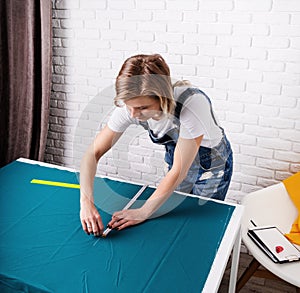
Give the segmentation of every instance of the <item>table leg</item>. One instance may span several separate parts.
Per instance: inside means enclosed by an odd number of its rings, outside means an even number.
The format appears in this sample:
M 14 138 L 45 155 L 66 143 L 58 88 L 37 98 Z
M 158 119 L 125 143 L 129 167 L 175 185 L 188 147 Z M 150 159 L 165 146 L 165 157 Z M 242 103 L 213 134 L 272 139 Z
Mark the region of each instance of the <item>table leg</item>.
M 260 264 L 254 257 L 251 262 L 248 267 L 247 267 L 242 275 L 239 279 L 237 283 L 237 291 L 238 293 L 241 289 L 247 282 L 251 277 L 257 270 L 260 265 Z
M 241 233 L 240 228 L 237 234 L 233 248 L 232 257 L 232 261 L 230 274 L 229 291 L 227 292 L 232 293 L 234 293 L 235 292 L 237 277 L 239 261 L 240 252 L 241 240 Z

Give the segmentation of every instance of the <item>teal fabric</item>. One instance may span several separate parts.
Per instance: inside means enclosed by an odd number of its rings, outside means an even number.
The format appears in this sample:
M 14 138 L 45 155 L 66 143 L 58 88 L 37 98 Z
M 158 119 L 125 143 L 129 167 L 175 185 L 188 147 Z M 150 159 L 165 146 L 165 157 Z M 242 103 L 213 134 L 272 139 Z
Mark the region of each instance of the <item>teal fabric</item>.
M 173 206 L 167 214 L 149 220 L 141 224 L 122 231 L 112 231 L 106 239 L 86 235 L 81 228 L 79 216 L 79 189 L 30 184 L 31 179 L 39 179 L 74 183 L 78 183 L 78 174 L 70 172 L 15 161 L 0 170 L 0 292 L 81 292 L 90 293 L 103 292 L 107 293 L 176 292 L 201 292 L 228 223 L 234 210 L 233 206 L 208 201 L 200 204 L 196 198 L 185 198 L 181 195 L 174 193 L 166 205 Z M 106 225 L 111 218 L 109 210 L 122 208 L 130 198 L 139 190 L 142 186 L 107 179 L 95 178 L 95 201 Z M 144 200 L 154 191 L 149 187 L 142 196 Z

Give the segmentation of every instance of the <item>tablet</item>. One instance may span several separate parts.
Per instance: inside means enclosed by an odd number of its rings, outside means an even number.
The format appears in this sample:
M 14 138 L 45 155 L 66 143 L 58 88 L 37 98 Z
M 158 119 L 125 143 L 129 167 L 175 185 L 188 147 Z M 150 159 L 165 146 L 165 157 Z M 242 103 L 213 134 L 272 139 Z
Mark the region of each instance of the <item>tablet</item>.
M 296 261 L 300 261 L 300 252 L 283 234 L 278 228 L 274 226 L 268 227 L 256 227 L 248 230 L 248 235 L 263 251 L 267 255 L 276 263 L 283 263 Z

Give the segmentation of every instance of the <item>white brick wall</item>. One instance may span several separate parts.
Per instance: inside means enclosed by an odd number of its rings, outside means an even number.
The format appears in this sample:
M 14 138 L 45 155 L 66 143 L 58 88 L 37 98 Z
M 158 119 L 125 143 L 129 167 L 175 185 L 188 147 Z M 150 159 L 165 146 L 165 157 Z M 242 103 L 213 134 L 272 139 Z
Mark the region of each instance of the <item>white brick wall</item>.
M 293 0 L 191 0 L 187 1 L 177 0 L 53 0 L 53 71 L 50 119 L 46 156 L 48 162 L 79 168 L 80 157 L 112 110 L 114 91 L 113 86 L 114 80 L 125 58 L 137 53 L 161 53 L 167 61 L 174 78 L 189 79 L 209 95 L 220 120 L 226 131 L 234 149 L 234 176 L 228 195 L 229 200 L 238 201 L 247 193 L 275 183 L 300 170 L 300 2 Z M 100 162 L 98 173 L 156 185 L 165 172 L 163 161 L 163 148 L 150 143 L 142 128 L 131 127 L 120 141 Z

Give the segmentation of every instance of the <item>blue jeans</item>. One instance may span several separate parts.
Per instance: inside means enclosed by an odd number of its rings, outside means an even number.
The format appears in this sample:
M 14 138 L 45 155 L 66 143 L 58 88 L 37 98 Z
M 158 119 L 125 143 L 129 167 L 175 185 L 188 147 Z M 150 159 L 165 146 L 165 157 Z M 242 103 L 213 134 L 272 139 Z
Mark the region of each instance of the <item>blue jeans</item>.
M 186 177 L 176 190 L 201 196 L 220 200 L 224 200 L 231 180 L 233 165 L 233 158 L 230 144 L 225 135 L 224 135 L 220 143 L 216 146 L 212 148 L 203 147 L 201 146 L 195 159 L 190 168 Z M 174 151 L 176 146 L 176 143 L 170 143 L 165 145 L 166 149 L 165 160 L 169 166 L 169 171 L 173 164 Z

